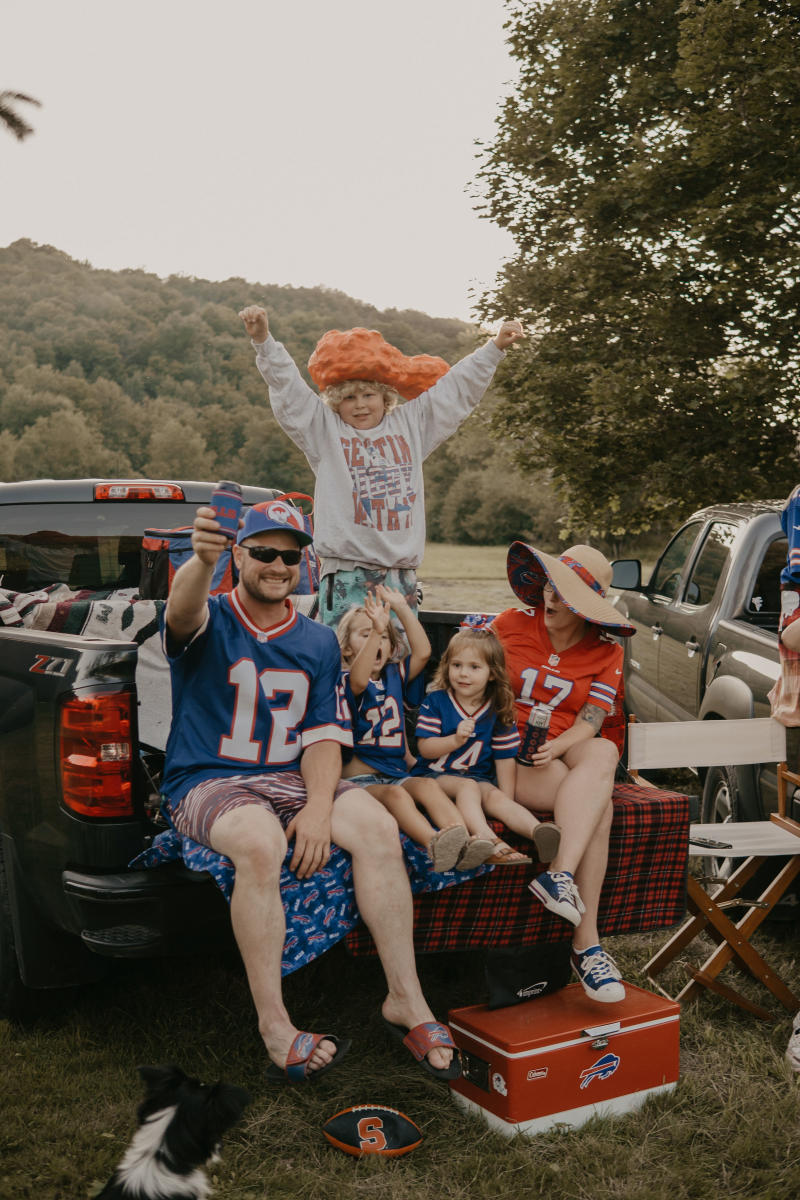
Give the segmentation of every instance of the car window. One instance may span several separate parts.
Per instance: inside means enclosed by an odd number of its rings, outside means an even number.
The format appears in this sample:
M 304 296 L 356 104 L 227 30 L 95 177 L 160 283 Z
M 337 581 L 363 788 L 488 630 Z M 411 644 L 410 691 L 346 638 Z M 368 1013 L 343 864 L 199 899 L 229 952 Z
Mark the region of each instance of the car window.
M 704 606 L 712 600 L 730 557 L 730 549 L 737 532 L 737 526 L 719 522 L 715 522 L 710 526 L 687 583 L 684 598 L 686 602 L 698 606 Z
M 673 600 L 678 593 L 682 579 L 685 575 L 685 565 L 702 526 L 701 522 L 692 522 L 679 531 L 669 544 L 657 564 L 648 586 L 648 591 Z
M 53 583 L 67 584 L 72 590 L 111 590 L 139 586 L 142 538 L 146 528 L 172 528 L 191 524 L 197 506 L 184 503 L 95 502 L 69 505 L 36 504 L 0 507 L 0 588 L 27 593 Z
M 746 608 L 749 614 L 757 614 L 769 624 L 775 624 L 780 610 L 780 575 L 787 562 L 788 543 L 786 537 L 778 537 L 769 544 L 759 567 Z

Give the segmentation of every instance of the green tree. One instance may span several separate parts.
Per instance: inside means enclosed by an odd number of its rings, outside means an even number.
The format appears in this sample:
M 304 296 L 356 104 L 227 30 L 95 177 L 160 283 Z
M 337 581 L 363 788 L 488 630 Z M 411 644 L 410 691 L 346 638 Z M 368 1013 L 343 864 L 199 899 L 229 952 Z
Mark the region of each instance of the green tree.
M 710 501 L 784 494 L 795 479 L 794 440 L 797 418 L 800 191 L 797 182 L 800 141 L 800 79 L 796 66 L 800 0 L 509 0 L 508 35 L 520 76 L 499 117 L 497 138 L 483 152 L 481 173 L 486 213 L 514 236 L 516 251 L 483 304 L 485 317 L 513 312 L 529 322 L 533 335 L 499 375 L 504 399 L 494 427 L 517 445 L 517 462 L 547 463 L 565 501 L 569 530 L 614 540 L 649 528 L 665 517 Z
M 476 331 L 464 322 L 434 318 L 412 310 L 379 310 L 331 289 L 302 289 L 252 284 L 236 279 L 218 282 L 180 276 L 163 280 L 139 270 L 100 271 L 53 248 L 22 240 L 0 250 L 0 473 L 10 479 L 45 473 L 57 477 L 102 473 L 236 479 L 290 491 L 313 492 L 314 477 L 305 458 L 277 425 L 237 311 L 247 302 L 258 299 L 268 307 L 274 334 L 284 342 L 302 370 L 321 333 L 330 328 L 373 327 L 408 354 L 433 353 L 453 363 L 473 347 Z M 500 530 L 500 508 L 508 529 L 529 528 L 528 482 L 511 473 L 507 455 L 501 458 L 482 415 L 466 423 L 478 433 L 449 440 L 429 462 L 428 501 L 437 518 L 446 511 L 447 539 L 474 535 L 473 528 Z M 452 481 L 469 468 L 474 486 L 481 472 L 494 473 L 498 489 L 482 492 L 480 521 L 474 496 L 464 495 L 464 520 L 449 497 Z M 61 415 L 67 417 L 63 449 L 54 435 Z M 85 445 L 79 448 L 72 433 L 80 428 Z
M 130 465 L 125 456 L 112 448 L 104 446 L 98 433 L 91 429 L 84 416 L 69 406 L 47 416 L 41 416 L 17 438 L 13 478 L 20 479 L 42 477 L 66 478 L 99 475 L 127 475 L 130 471 Z
M 147 425 L 142 440 L 144 455 L 142 473 L 147 476 L 167 479 L 174 476 L 180 478 L 208 479 L 214 473 L 214 457 L 207 444 L 202 425 L 194 419 L 194 413 L 186 406 L 179 406 L 164 398 L 159 398 L 150 402 L 146 407 Z

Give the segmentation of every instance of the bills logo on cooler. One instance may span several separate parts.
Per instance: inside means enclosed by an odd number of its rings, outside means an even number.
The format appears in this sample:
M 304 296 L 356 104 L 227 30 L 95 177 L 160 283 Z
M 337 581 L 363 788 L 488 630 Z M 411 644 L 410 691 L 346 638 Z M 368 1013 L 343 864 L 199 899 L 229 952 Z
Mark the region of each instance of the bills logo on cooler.
M 594 1079 L 605 1080 L 615 1073 L 620 1064 L 620 1057 L 613 1053 L 608 1053 L 600 1058 L 591 1066 L 583 1070 L 580 1075 L 580 1088 L 585 1089 Z

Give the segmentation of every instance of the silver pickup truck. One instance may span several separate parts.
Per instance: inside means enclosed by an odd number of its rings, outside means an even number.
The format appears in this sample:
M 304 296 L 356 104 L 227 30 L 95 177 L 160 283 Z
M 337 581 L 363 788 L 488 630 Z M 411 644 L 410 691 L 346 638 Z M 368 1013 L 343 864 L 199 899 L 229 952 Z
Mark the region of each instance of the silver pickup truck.
M 787 542 L 779 521 L 783 501 L 718 505 L 696 511 L 674 534 L 659 557 L 645 585 L 638 560 L 620 560 L 615 565 L 615 585 L 622 588 L 617 605 L 636 628 L 636 636 L 626 640 L 624 673 L 627 711 L 643 721 L 713 720 L 769 716 L 770 708 L 767 696 L 779 674 L 777 630 L 780 606 L 780 573 L 786 562 Z M 702 821 L 761 820 L 777 807 L 775 766 L 733 767 L 722 764 L 703 771 Z M 797 760 L 797 732 L 790 730 L 789 756 L 793 765 Z

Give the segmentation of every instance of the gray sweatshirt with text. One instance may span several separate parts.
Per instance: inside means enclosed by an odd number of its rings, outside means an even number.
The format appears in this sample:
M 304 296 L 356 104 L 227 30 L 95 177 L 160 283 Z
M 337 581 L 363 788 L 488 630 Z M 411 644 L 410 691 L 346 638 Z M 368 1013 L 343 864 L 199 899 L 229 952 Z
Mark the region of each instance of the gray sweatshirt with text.
M 343 421 L 303 379 L 286 349 L 270 335 L 264 343 L 255 344 L 257 365 L 268 386 L 271 407 L 278 423 L 305 455 L 316 477 L 314 516 L 316 550 L 323 559 L 323 575 L 357 566 L 416 569 L 422 560 L 425 543 L 425 515 L 422 461 L 458 428 L 482 398 L 504 353 L 491 340 L 456 364 L 427 391 L 387 413 L 378 425 L 368 430 L 357 430 Z

